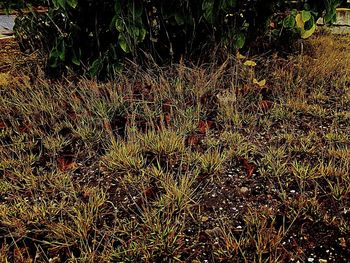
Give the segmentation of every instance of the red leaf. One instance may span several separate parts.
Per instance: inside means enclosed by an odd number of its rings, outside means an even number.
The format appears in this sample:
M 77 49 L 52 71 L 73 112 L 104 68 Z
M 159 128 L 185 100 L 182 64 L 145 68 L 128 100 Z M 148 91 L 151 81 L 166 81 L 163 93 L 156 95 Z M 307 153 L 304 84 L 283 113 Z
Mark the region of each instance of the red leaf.
M 75 169 L 76 167 L 77 169 L 77 163 L 75 162 L 71 156 L 60 156 L 57 158 L 57 162 L 59 170 L 63 172 Z
M 198 146 L 199 142 L 199 136 L 194 134 L 193 135 L 189 135 L 186 139 L 185 142 L 187 146 Z
M 164 116 L 164 119 L 167 126 L 170 126 L 171 121 L 171 117 L 170 113 L 166 113 Z
M 251 178 L 253 174 L 256 169 L 256 166 L 252 163 L 251 163 L 246 159 L 241 157 L 240 159 L 239 157 L 239 159 L 245 170 L 247 174 L 247 177 L 250 178 Z
M 210 120 L 205 121 L 201 120 L 202 121 L 199 121 L 198 127 L 199 133 L 205 134 L 207 131 L 213 127 L 214 123 L 213 121 L 208 121 Z
M 145 191 L 143 192 L 145 197 L 149 199 L 151 199 L 155 197 L 156 195 L 157 189 L 154 188 L 156 187 L 149 187 L 143 190 Z
M 4 122 L 0 121 L 0 129 L 4 129 L 7 128 L 6 124 Z

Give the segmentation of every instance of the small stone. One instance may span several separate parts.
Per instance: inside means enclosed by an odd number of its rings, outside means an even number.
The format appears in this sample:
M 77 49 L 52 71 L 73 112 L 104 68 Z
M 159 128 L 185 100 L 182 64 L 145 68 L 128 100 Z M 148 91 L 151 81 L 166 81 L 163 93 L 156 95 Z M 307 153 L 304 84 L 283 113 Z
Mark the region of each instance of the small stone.
M 249 188 L 245 187 L 241 187 L 240 189 L 240 193 L 244 195 L 248 193 L 249 192 Z
M 206 216 L 202 216 L 201 219 L 202 222 L 207 222 L 209 219 L 210 218 Z
M 205 230 L 205 233 L 209 236 L 213 237 L 214 236 L 219 236 L 222 231 L 221 230 L 219 227 L 214 227 L 216 228 L 210 229 Z
M 325 259 L 319 259 L 319 263 L 326 263 L 329 262 Z
M 308 258 L 308 262 L 313 262 L 314 260 L 314 258 Z

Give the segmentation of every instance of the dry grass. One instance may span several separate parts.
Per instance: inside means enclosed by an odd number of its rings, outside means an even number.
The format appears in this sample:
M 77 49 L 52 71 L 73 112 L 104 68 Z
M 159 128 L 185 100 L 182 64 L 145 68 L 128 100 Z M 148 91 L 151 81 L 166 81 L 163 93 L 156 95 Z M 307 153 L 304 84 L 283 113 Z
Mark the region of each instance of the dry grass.
M 112 82 L 102 83 L 84 79 L 54 82 L 38 77 L 13 76 L 15 70 L 6 73 L 6 78 L 0 81 L 0 262 L 275 262 L 299 261 L 332 262 L 347 262 L 350 258 L 350 227 L 349 223 L 350 205 L 349 117 L 350 105 L 350 41 L 348 37 L 336 38 L 324 34 L 315 36 L 304 46 L 303 54 L 282 58 L 276 55 L 267 58 L 244 58 L 229 57 L 222 65 L 191 66 L 182 64 L 145 71 L 132 64 Z M 253 78 L 268 81 L 261 87 L 253 82 Z M 256 68 L 243 64 L 249 59 L 257 63 Z

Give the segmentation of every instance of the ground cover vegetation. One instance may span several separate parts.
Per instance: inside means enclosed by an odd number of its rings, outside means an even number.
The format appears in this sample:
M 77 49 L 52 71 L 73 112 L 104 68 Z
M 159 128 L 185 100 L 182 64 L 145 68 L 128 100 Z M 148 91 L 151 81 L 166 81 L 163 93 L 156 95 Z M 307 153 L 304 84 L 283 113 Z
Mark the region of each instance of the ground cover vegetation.
M 30 3 L 49 7 L 47 13 L 27 12 L 17 19 L 15 29 L 19 45 L 11 39 L 0 43 L 0 262 L 298 262 L 348 262 L 350 258 L 350 150 L 350 36 L 334 37 L 322 31 L 315 34 L 315 20 L 322 15 L 328 24 L 335 20 L 335 8 L 341 1 L 300 1 L 293 5 L 288 1 L 219 1 L 209 0 L 187 1 L 103 1 L 51 0 Z M 0 6 L 7 8 L 22 8 L 29 2 L 19 1 L 0 1 Z M 54 73 L 58 79 L 47 78 L 47 73 Z M 104 82 L 95 81 L 91 76 L 100 77 Z M 307 39 L 301 43 L 295 37 Z
M 198 66 L 183 62 L 164 67 L 155 66 L 144 69 L 131 61 L 114 80 L 103 83 L 70 75 L 55 81 L 45 78 L 40 69 L 34 70 L 31 64 L 3 68 L 0 79 L 0 261 L 5 262 L 292 262 L 348 262 L 350 257 L 350 155 L 350 114 L 350 37 L 334 37 L 319 32 L 304 42 L 302 54 L 285 56 L 271 54 L 249 57 L 237 53 L 220 62 L 214 61 Z

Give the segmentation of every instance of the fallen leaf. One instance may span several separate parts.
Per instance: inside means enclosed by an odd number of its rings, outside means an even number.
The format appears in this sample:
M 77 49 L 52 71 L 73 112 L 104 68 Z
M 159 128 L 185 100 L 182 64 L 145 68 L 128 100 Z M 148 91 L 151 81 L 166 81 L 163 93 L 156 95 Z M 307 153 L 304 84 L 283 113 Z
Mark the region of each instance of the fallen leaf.
M 198 146 L 199 142 L 199 136 L 194 134 L 193 135 L 189 135 L 186 139 L 185 142 L 187 146 Z
M 5 123 L 1 121 L 0 122 L 0 129 L 5 129 L 7 127 Z
M 170 126 L 171 122 L 171 114 L 170 113 L 166 113 L 164 116 L 164 119 L 167 126 Z
M 239 60 L 245 59 L 246 57 L 238 52 L 236 54 L 236 58 Z
M 251 178 L 256 168 L 256 166 L 248 161 L 248 160 L 242 157 L 239 158 L 239 159 L 245 170 L 247 174 L 247 177 L 250 178 Z
M 198 125 L 198 129 L 200 133 L 205 134 L 208 130 L 212 128 L 214 124 L 214 122 L 209 120 L 205 121 L 201 120 Z
M 301 13 L 297 14 L 295 18 L 296 24 L 298 28 L 304 29 L 304 25 L 305 23 L 303 22 L 301 14 L 299 14 Z
M 57 159 L 58 169 L 62 172 L 68 171 L 77 168 L 77 164 L 73 159 L 71 156 L 59 156 Z
M 248 60 L 244 62 L 245 67 L 246 66 L 255 67 L 257 65 L 254 61 L 250 60 Z
M 156 189 L 153 187 L 149 187 L 145 189 L 143 193 L 146 198 L 150 199 L 155 197 L 156 193 Z
M 94 193 L 94 190 L 92 189 L 84 189 L 83 193 L 82 194 L 85 199 L 90 199 L 88 198 L 93 197 Z
M 181 168 L 181 172 L 184 174 L 189 171 L 189 165 L 184 163 L 180 166 Z
M 253 83 L 258 85 L 260 87 L 264 87 L 266 84 L 266 79 L 264 79 L 260 81 L 258 81 L 258 80 L 254 78 L 253 81 Z

